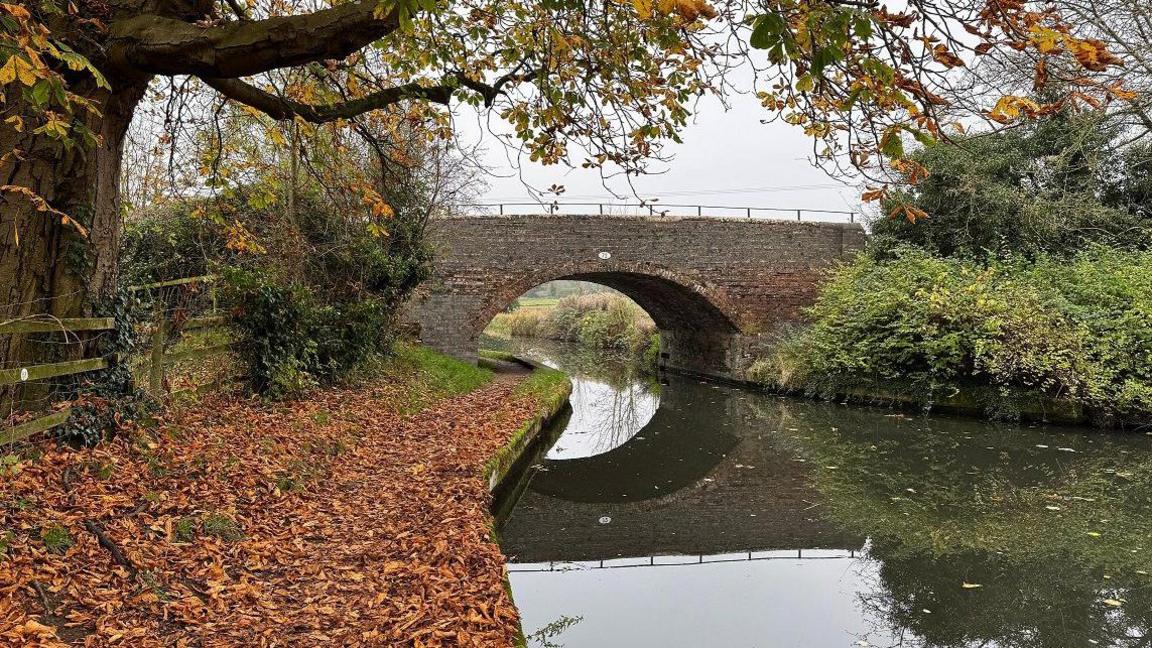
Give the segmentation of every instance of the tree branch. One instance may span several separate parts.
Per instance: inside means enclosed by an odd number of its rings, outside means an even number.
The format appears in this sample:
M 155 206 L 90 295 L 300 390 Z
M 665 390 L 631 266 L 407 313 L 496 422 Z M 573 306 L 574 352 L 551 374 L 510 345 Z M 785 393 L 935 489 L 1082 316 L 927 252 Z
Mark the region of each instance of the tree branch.
M 399 28 L 398 12 L 394 7 L 378 18 L 379 0 L 359 0 L 307 14 L 227 23 L 217 26 L 203 26 L 153 14 L 138 15 L 112 23 L 109 30 L 111 40 L 107 50 L 107 61 L 116 67 L 163 75 L 194 74 L 201 77 L 234 78 L 256 74 L 274 69 L 329 59 L 342 59 Z
M 251 19 L 246 10 L 239 4 L 238 0 L 225 0 L 227 4 L 239 19 L 246 21 Z
M 121 565 L 130 573 L 131 577 L 135 578 L 139 571 L 135 564 L 127 557 L 116 543 L 109 538 L 100 525 L 100 524 L 92 520 L 85 520 L 84 524 L 85 528 L 97 538 L 99 545 L 108 551 L 112 556 L 115 562 Z
M 274 95 L 248 83 L 234 79 L 202 78 L 204 82 L 228 98 L 257 109 L 278 120 L 290 120 L 298 117 L 313 123 L 323 123 L 343 119 L 350 119 L 364 113 L 389 106 L 408 99 L 419 99 L 447 105 L 457 85 L 423 86 L 411 83 L 381 90 L 361 98 L 333 104 L 315 105 L 299 102 Z
M 455 77 L 460 84 L 480 94 L 483 98 L 486 107 L 491 107 L 499 95 L 503 93 L 504 86 L 511 82 L 530 82 L 542 74 L 543 70 L 535 70 L 523 74 L 519 73 L 520 65 L 513 71 L 501 76 L 492 85 L 470 79 L 465 75 L 459 72 Z

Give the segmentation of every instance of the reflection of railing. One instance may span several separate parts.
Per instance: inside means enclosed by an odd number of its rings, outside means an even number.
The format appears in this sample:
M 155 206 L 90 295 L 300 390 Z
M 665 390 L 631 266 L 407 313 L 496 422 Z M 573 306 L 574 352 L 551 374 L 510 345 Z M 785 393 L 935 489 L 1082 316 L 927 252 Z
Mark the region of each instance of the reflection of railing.
M 541 563 L 508 563 L 508 571 L 513 573 L 555 572 L 648 567 L 662 567 L 781 560 L 842 560 L 855 559 L 864 552 L 857 550 L 806 550 L 810 552 L 806 556 L 803 549 L 782 551 L 748 551 L 744 552 L 704 555 L 668 555 L 610 559 L 595 561 L 568 561 Z
M 552 202 L 484 202 L 459 205 L 464 210 L 475 210 L 486 214 L 495 213 L 501 215 L 532 215 L 547 214 L 586 215 L 592 212 L 599 215 L 660 217 L 664 216 L 733 217 L 822 222 L 856 222 L 856 212 L 836 210 L 716 205 L 669 204 L 655 202 L 642 203 L 580 202 L 556 201 Z

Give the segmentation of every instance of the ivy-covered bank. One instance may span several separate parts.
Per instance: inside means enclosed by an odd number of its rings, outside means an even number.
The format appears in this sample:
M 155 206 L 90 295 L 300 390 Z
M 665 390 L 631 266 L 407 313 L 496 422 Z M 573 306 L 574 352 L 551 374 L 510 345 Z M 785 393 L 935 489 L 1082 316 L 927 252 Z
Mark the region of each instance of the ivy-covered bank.
M 772 355 L 752 365 L 752 378 L 769 386 L 824 397 L 858 394 L 981 410 L 996 417 L 1034 416 L 1111 425 L 1138 425 L 1152 420 L 1152 253 L 1094 246 L 1069 258 L 1042 257 L 1033 261 L 999 260 L 985 263 L 936 257 L 917 249 L 900 250 L 890 262 L 865 255 L 834 272 L 811 312 L 811 324 L 788 337 Z
M 1136 428 L 1152 422 L 1152 260 L 1148 194 L 1152 173 L 1147 150 L 1112 150 L 1108 136 L 1092 120 L 1070 118 L 993 137 L 973 138 L 958 147 L 932 146 L 918 155 L 932 175 L 912 193 L 889 197 L 887 210 L 909 203 L 929 216 L 917 223 L 883 218 L 874 224 L 868 251 L 832 271 L 805 324 L 785 334 L 772 353 L 752 365 L 750 377 L 770 388 L 828 398 L 843 397 L 943 406 L 1003 418 L 1034 418 Z

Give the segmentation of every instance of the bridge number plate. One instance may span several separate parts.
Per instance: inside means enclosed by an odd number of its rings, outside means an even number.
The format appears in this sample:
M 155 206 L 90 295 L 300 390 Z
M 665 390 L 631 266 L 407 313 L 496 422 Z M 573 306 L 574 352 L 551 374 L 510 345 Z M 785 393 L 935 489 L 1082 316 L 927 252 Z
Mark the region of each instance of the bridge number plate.
M 20 380 L 25 383 L 29 378 L 29 372 L 27 368 L 22 368 L 20 371 Z
M 612 256 L 610 252 L 605 251 L 601 251 L 600 253 L 599 251 L 598 257 L 602 260 L 607 260 L 611 258 Z

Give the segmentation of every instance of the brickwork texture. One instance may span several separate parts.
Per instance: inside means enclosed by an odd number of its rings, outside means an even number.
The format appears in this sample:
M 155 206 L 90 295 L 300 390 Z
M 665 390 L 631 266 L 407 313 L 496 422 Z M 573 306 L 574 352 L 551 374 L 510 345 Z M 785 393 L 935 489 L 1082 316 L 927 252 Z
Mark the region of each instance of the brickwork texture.
M 662 360 L 668 369 L 717 377 L 739 378 L 749 359 L 767 345 L 781 325 L 801 317 L 802 308 L 813 303 L 826 266 L 863 248 L 866 236 L 860 225 L 748 219 L 546 215 L 536 216 L 462 217 L 434 219 L 429 232 L 435 251 L 434 276 L 419 290 L 411 313 L 424 343 L 459 358 L 475 359 L 478 336 L 493 317 L 526 291 L 549 280 L 574 279 L 595 282 L 622 291 L 646 310 L 662 332 Z

